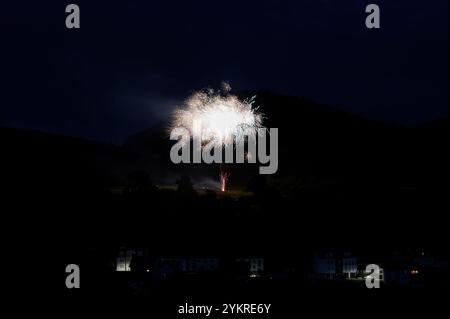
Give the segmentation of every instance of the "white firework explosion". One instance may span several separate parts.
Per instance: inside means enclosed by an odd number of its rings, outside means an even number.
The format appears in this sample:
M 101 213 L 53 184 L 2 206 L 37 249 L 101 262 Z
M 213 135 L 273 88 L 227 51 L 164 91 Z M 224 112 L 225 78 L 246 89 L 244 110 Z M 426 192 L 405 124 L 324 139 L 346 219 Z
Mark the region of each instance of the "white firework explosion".
M 230 94 L 231 86 L 224 82 L 222 92 L 217 92 L 213 90 L 200 91 L 195 93 L 188 98 L 183 105 L 174 112 L 170 130 L 181 127 L 187 129 L 192 137 L 194 134 L 193 130 L 194 122 L 201 123 L 201 146 L 208 144 L 215 147 L 233 146 L 236 143 L 242 142 L 245 137 L 252 138 L 256 138 L 258 131 L 262 126 L 263 115 L 253 106 L 255 96 L 250 99 L 241 101 L 237 96 Z M 226 171 L 223 165 L 220 165 L 220 190 L 224 193 L 230 173 Z
M 202 128 L 202 144 L 209 143 L 213 143 L 217 146 L 223 146 L 232 145 L 235 138 L 236 144 L 246 136 L 253 137 L 257 136 L 257 130 L 262 127 L 262 121 L 263 117 L 254 106 L 254 96 L 250 99 L 242 101 L 236 96 L 229 93 L 231 87 L 227 84 L 224 84 L 224 91 L 218 92 L 212 90 L 200 91 L 195 93 L 188 98 L 183 105 L 174 112 L 171 128 L 182 127 L 188 130 L 193 135 L 193 125 L 194 121 L 200 121 Z

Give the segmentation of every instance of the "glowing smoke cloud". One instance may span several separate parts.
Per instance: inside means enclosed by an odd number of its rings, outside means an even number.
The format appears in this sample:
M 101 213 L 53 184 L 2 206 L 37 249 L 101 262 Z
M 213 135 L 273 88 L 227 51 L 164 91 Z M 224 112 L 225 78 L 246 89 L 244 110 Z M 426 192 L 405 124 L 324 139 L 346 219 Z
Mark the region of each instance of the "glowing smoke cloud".
M 197 92 L 190 96 L 181 107 L 174 112 L 171 129 L 178 127 L 185 127 L 193 137 L 193 125 L 194 121 L 200 121 L 202 126 L 202 145 L 212 143 L 216 146 L 226 146 L 233 145 L 234 139 L 237 144 L 246 136 L 252 137 L 256 137 L 258 128 L 262 128 L 262 114 L 257 112 L 257 108 L 253 107 L 254 101 L 254 97 L 248 100 L 241 101 L 237 96 L 230 94 L 231 87 L 225 82 L 221 91 L 217 92 L 211 89 Z M 224 171 L 221 164 L 221 172 L 220 176 L 221 190 L 225 191 L 225 186 L 229 173 Z

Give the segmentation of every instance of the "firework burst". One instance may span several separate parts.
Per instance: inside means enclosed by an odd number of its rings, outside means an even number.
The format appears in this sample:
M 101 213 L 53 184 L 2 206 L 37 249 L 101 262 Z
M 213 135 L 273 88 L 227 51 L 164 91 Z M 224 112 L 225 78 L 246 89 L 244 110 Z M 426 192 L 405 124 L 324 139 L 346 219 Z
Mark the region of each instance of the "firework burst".
M 170 129 L 181 127 L 187 129 L 193 136 L 193 125 L 194 121 L 200 121 L 202 128 L 202 145 L 211 144 L 218 147 L 231 146 L 235 143 L 239 143 L 245 136 L 252 137 L 256 137 L 258 128 L 262 127 L 262 121 L 263 117 L 254 106 L 254 97 L 246 100 L 240 100 L 237 96 L 230 94 L 231 86 L 225 82 L 221 91 L 208 90 L 196 92 L 187 99 L 183 105 L 174 112 Z M 221 166 L 220 180 L 221 184 L 221 190 L 224 192 L 229 173 L 224 171 Z
M 202 143 L 208 143 L 212 141 L 215 144 L 224 146 L 233 144 L 233 138 L 238 142 L 245 136 L 256 136 L 258 128 L 262 127 L 262 116 L 253 105 L 254 103 L 254 97 L 250 99 L 242 101 L 236 96 L 229 93 L 230 88 L 228 84 L 222 91 L 218 92 L 213 90 L 201 91 L 195 93 L 186 100 L 184 104 L 174 112 L 173 120 L 171 124 L 171 129 L 178 127 L 183 127 L 188 129 L 192 135 L 192 125 L 195 120 L 200 121 L 202 125 Z

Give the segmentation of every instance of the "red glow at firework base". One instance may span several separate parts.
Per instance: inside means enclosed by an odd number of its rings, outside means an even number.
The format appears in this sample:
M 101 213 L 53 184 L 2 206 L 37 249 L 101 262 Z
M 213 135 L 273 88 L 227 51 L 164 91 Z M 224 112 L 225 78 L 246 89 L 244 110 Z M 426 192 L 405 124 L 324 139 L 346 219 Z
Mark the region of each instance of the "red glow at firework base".
M 225 169 L 222 164 L 221 166 L 220 164 L 220 176 L 219 174 L 220 180 L 220 188 L 222 192 L 225 192 L 226 188 L 226 184 L 230 174 Z

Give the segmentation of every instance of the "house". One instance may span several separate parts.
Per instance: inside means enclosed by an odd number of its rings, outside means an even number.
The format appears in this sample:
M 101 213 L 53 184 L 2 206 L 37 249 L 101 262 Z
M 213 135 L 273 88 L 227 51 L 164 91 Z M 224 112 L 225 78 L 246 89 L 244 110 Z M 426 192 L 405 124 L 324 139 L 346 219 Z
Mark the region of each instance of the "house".
M 256 277 L 261 275 L 264 271 L 264 258 L 258 257 L 252 257 L 250 258 L 237 258 L 236 260 L 236 264 L 240 266 L 239 267 L 244 275 L 248 275 L 251 277 Z
M 264 258 L 257 257 L 230 258 L 221 260 L 214 257 L 207 257 L 165 256 L 161 257 L 151 256 L 142 250 L 121 248 L 118 253 L 116 260 L 116 272 L 147 272 L 151 273 L 152 278 L 156 280 L 164 280 L 174 276 L 185 275 L 196 275 L 216 272 L 230 270 L 239 276 L 248 277 L 258 277 L 262 275 L 265 269 Z
M 131 264 L 134 256 L 135 257 L 142 257 L 143 255 L 143 251 L 130 249 L 121 248 L 118 253 L 118 255 L 116 259 L 116 271 L 119 272 L 127 272 L 131 271 Z
M 336 259 L 333 253 L 327 252 L 328 253 L 317 254 L 315 255 L 314 260 L 314 272 L 315 274 L 321 276 L 319 277 L 332 278 L 336 275 Z
M 357 258 L 350 253 L 346 251 L 343 255 L 342 260 L 342 273 L 348 278 L 355 278 L 358 270 L 357 259 Z
M 157 257 L 155 261 L 152 272 L 152 277 L 156 280 L 163 280 L 167 279 L 176 275 L 196 275 L 210 273 L 217 271 L 219 268 L 219 259 L 211 257 Z
M 209 272 L 218 270 L 219 266 L 219 260 L 216 258 L 188 258 L 184 260 L 184 271 L 187 272 L 193 273 L 204 272 Z
M 316 253 L 314 257 L 314 264 L 313 266 L 315 275 L 324 278 L 356 278 L 358 270 L 357 258 L 350 252 L 322 252 L 320 253 Z

